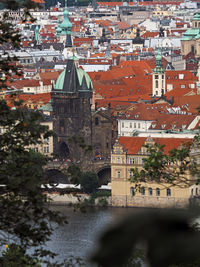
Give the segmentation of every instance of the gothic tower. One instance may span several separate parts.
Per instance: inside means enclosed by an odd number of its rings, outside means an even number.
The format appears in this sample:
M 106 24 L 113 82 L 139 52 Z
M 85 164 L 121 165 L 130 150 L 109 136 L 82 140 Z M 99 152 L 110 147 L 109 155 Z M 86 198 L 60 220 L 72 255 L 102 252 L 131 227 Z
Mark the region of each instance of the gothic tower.
M 56 135 L 54 142 L 54 151 L 60 158 L 65 159 L 69 158 L 73 162 L 82 162 L 85 156 L 83 147 L 86 145 L 91 145 L 91 109 L 93 90 L 93 86 L 91 81 L 88 75 L 85 71 L 78 67 L 78 63 L 77 58 L 73 57 L 68 59 L 66 68 L 62 72 L 58 78 L 56 84 L 51 93 L 52 97 L 53 117 L 54 133 L 55 131 Z

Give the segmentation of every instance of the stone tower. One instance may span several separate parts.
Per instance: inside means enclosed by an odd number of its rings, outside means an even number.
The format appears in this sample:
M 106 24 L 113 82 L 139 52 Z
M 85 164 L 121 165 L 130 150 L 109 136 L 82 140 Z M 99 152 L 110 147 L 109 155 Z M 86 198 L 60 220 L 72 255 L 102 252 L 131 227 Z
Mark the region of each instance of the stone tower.
M 66 68 L 62 72 L 58 78 L 56 84 L 51 93 L 52 97 L 53 117 L 54 132 L 56 133 L 54 141 L 54 152 L 62 159 L 69 159 L 73 162 L 82 162 L 85 156 L 83 147 L 86 143 L 86 145 L 91 145 L 91 138 L 92 133 L 91 126 L 91 109 L 93 90 L 93 86 L 91 81 L 88 75 L 85 71 L 78 67 L 78 63 L 77 58 L 73 57 L 68 59 Z
M 162 57 L 160 51 L 161 50 L 158 50 L 156 58 L 156 67 L 153 71 L 152 84 L 152 96 L 159 97 L 165 94 L 165 70 L 163 69 L 162 62 Z

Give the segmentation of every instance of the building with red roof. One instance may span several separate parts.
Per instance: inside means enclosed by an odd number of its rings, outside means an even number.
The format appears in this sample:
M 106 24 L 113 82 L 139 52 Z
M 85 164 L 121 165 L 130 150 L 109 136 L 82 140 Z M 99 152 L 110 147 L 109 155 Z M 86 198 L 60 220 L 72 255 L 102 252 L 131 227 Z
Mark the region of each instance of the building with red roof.
M 193 194 L 199 194 L 200 187 L 195 184 L 195 180 L 187 173 L 184 175 L 184 179 L 180 180 L 176 179 L 171 183 L 161 177 L 159 181 L 155 179 L 148 179 L 148 177 L 141 181 L 135 182 L 133 179 L 135 171 L 141 171 L 143 167 L 144 161 L 148 156 L 147 148 L 144 145 L 152 146 L 156 144 L 163 146 L 163 153 L 167 156 L 172 149 L 180 149 L 185 146 L 190 147 L 192 143 L 192 139 L 188 138 L 162 138 L 140 137 L 120 137 L 118 141 L 116 141 L 111 154 L 111 176 L 112 198 L 112 206 L 152 207 L 160 207 L 164 208 L 169 207 L 185 207 L 189 205 L 189 199 L 195 195 Z M 172 171 L 179 165 L 175 165 L 169 162 L 169 163 L 163 166 L 163 171 Z

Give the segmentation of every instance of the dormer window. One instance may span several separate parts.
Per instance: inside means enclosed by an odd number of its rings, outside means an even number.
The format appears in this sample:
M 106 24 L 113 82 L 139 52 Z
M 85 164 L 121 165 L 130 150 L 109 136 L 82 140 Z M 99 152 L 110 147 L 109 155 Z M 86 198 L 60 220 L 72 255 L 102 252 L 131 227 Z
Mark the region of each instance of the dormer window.
M 186 127 L 186 125 L 184 123 L 182 126 L 182 129 L 185 129 Z
M 161 127 L 163 130 L 166 126 L 166 124 L 162 124 Z
M 156 124 L 152 124 L 152 128 L 155 128 L 156 126 Z
M 172 128 L 173 130 L 176 126 L 174 123 L 172 126 Z

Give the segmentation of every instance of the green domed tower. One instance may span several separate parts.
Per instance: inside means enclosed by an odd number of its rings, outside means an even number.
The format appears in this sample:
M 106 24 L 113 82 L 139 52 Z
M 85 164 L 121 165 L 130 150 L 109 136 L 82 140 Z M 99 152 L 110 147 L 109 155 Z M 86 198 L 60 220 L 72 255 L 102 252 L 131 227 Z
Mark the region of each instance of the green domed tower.
M 81 162 L 85 159 L 84 150 L 76 143 L 70 139 L 80 140 L 76 142 L 83 142 L 84 144 L 91 145 L 91 138 L 92 133 L 91 126 L 91 109 L 93 90 L 93 86 L 88 74 L 82 69 L 78 68 L 78 64 L 77 58 L 73 57 L 68 59 L 66 68 L 62 71 L 57 80 L 55 86 L 52 91 L 53 123 L 54 131 L 56 135 L 54 142 L 54 151 L 60 158 L 65 159 L 70 158 L 71 161 L 74 162 L 80 161 Z

